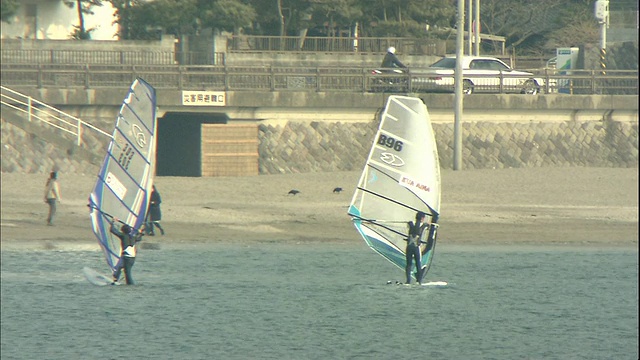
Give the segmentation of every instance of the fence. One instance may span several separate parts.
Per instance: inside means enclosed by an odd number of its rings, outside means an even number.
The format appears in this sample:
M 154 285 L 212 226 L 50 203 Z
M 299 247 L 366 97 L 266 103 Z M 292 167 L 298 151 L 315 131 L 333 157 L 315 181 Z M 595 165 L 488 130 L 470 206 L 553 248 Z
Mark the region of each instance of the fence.
M 394 46 L 398 52 L 404 55 L 434 55 L 441 56 L 448 54 L 455 53 L 455 41 L 430 38 L 410 38 L 394 37 L 386 38 L 364 37 L 310 37 L 288 36 L 264 36 L 232 35 L 227 44 L 227 51 L 232 52 L 308 52 L 343 53 L 384 54 L 390 46 Z M 481 33 L 481 41 L 491 41 L 500 43 L 497 54 L 505 55 L 504 45 L 505 38 Z M 465 37 L 469 34 L 465 31 Z M 489 54 L 486 50 L 484 54 Z
M 375 74 L 369 69 L 361 67 L 285 67 L 263 66 L 142 66 L 124 65 L 111 66 L 103 65 L 40 65 L 36 66 L 9 64 L 1 64 L 2 75 L 1 80 L 3 86 L 27 86 L 37 88 L 65 88 L 80 87 L 89 89 L 110 87 L 127 88 L 136 77 L 141 77 L 159 89 L 236 91 L 249 90 L 277 91 L 417 92 L 453 91 L 453 75 L 437 76 L 441 80 L 449 80 L 447 86 L 440 86 L 431 76 L 408 72 L 404 74 Z M 638 70 L 609 70 L 604 74 L 599 70 L 580 70 L 567 74 L 551 69 L 532 69 L 532 77 L 537 79 L 540 92 L 545 93 L 638 95 Z M 475 86 L 475 92 L 489 92 L 496 93 L 519 92 L 525 88 L 515 77 L 503 72 L 492 77 L 488 76 Z
M 186 52 L 164 51 L 119 51 L 97 50 L 90 51 L 86 50 L 71 50 L 49 49 L 45 50 L 35 49 L 2 49 L 0 59 L 2 63 L 13 64 L 53 64 L 130 65 L 142 64 L 165 65 L 181 64 L 186 65 L 196 64 L 201 65 L 220 65 L 225 63 L 225 54 L 218 52 L 202 52 L 192 51 Z

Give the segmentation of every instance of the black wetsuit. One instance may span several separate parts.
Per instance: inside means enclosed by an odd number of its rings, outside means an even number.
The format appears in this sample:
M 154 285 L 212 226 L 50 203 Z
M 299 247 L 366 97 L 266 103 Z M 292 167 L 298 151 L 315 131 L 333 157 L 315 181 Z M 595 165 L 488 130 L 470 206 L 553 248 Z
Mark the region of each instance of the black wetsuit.
M 132 268 L 135 262 L 136 250 L 135 246 L 138 241 L 140 241 L 141 234 L 135 235 L 130 233 L 126 234 L 122 233 L 112 222 L 110 231 L 119 238 L 120 238 L 122 251 L 120 255 L 120 259 L 117 264 L 113 274 L 114 282 L 118 280 L 120 277 L 122 269 L 124 269 L 126 284 L 129 285 L 133 285 L 134 283 L 132 276 Z
M 411 221 L 408 223 L 409 227 L 406 250 L 406 266 L 405 270 L 406 274 L 406 283 L 411 284 L 411 269 L 413 260 L 415 260 L 416 272 L 416 278 L 419 284 L 422 280 L 420 241 L 423 231 L 428 225 L 427 223 L 415 224 Z

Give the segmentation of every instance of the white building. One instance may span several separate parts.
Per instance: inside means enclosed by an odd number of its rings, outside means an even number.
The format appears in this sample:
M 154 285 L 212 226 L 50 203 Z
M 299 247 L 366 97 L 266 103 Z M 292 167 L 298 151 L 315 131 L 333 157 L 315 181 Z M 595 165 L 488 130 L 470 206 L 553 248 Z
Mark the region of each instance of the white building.
M 79 26 L 79 21 L 76 7 L 70 8 L 61 0 L 23 0 L 14 17 L 7 22 L 1 22 L 0 39 L 52 39 L 56 40 L 69 39 L 74 31 L 74 25 Z M 101 7 L 96 6 L 92 7 L 93 15 L 84 14 L 85 30 L 96 28 L 91 33 L 91 40 L 118 40 L 117 36 L 118 26 L 113 23 L 115 19 L 114 15 L 115 11 L 109 2 L 104 1 Z

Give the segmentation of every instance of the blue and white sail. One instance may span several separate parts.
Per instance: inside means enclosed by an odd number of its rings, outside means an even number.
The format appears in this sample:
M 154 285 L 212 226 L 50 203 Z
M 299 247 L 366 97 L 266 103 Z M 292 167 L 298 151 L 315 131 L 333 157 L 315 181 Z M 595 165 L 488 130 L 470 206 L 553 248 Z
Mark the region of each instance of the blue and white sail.
M 127 224 L 134 229 L 140 229 L 145 221 L 155 168 L 156 144 L 156 90 L 142 79 L 138 78 L 132 84 L 123 102 L 116 121 L 115 128 L 103 163 L 98 174 L 95 186 L 89 197 L 90 217 L 93 231 L 102 247 L 109 267 L 114 270 L 121 253 L 120 239 L 110 233 L 110 223 L 115 216 L 122 224 Z
M 435 138 L 426 105 L 420 98 L 404 96 L 390 96 L 388 100 L 363 171 L 352 199 L 348 212 L 357 230 L 372 249 L 397 266 L 404 269 L 406 264 L 405 252 L 409 221 L 414 221 L 416 212 L 421 211 L 427 215 L 426 221 L 430 224 L 429 231 L 425 231 L 421 240 L 421 266 L 423 279 L 431 264 L 434 252 L 440 212 L 441 186 L 439 160 Z

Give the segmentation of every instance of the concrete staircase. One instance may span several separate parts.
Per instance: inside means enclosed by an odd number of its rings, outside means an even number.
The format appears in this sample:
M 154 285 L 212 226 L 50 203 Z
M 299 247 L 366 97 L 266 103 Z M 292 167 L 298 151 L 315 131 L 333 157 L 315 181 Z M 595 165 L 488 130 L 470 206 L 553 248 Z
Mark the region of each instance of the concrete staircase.
M 51 159 L 57 171 L 64 164 L 76 164 L 69 166 L 75 169 L 86 168 L 88 163 L 99 167 L 104 158 L 105 145 L 110 139 L 111 135 L 55 108 L 2 86 L 0 102 L 3 134 L 2 139 L 3 150 L 2 155 L 2 171 L 47 172 L 47 159 Z M 41 158 L 40 163 L 26 162 L 24 158 L 28 153 L 30 158 Z

